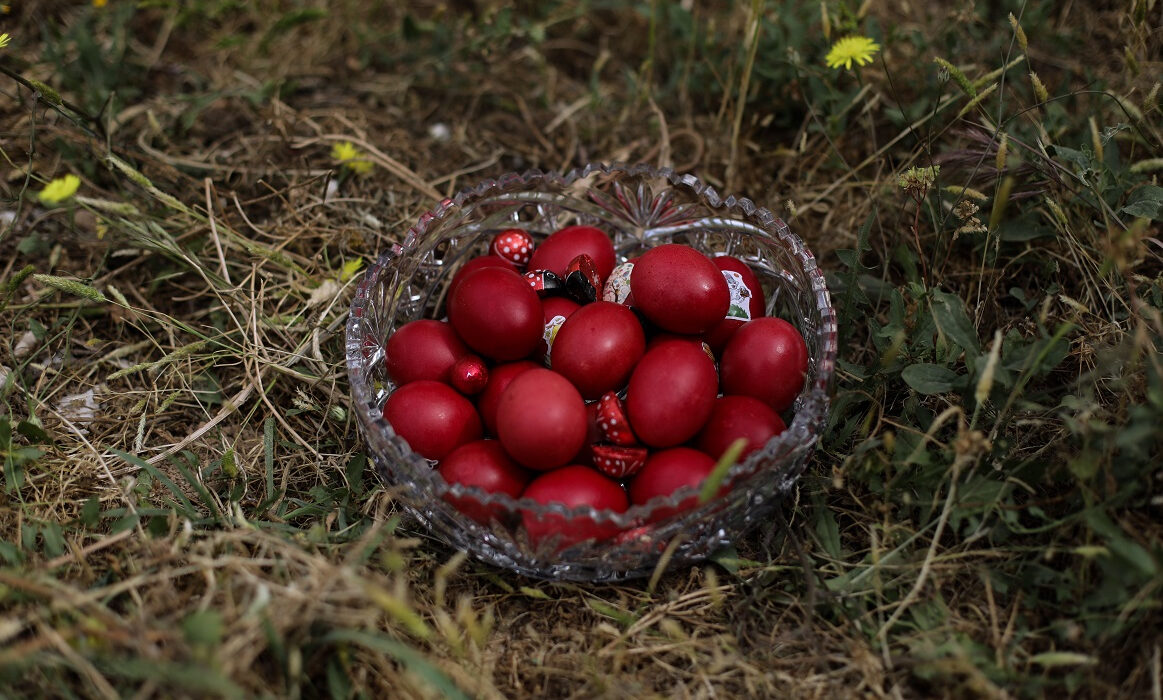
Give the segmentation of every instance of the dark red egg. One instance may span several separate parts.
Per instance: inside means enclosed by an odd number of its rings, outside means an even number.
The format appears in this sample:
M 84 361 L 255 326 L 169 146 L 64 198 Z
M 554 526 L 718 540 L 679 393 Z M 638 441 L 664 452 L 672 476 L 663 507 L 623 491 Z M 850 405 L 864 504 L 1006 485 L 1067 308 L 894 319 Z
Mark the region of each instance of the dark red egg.
M 521 498 L 528 498 L 542 504 L 557 503 L 569 508 L 587 507 L 623 513 L 629 505 L 626 493 L 620 485 L 589 467 L 578 465 L 569 465 L 540 475 L 533 479 L 524 490 Z M 558 549 L 589 539 L 601 540 L 616 535 L 620 528 L 609 522 L 600 522 L 585 516 L 569 517 L 553 514 L 538 515 L 526 509 L 522 514 L 524 526 L 532 544 L 536 546 L 543 541 L 556 539 Z
M 687 335 L 665 332 L 654 334 L 647 343 L 647 351 L 665 341 L 675 340 L 691 344 L 703 351 L 713 362 L 715 359 L 715 355 L 709 345 L 702 336 Z
M 631 284 L 635 306 L 649 320 L 665 330 L 685 334 L 700 334 L 713 329 L 726 315 L 730 302 L 729 289 L 721 271 L 710 259 L 695 249 L 680 244 L 665 244 L 647 251 L 638 259 L 631 273 Z
M 622 389 L 645 349 L 645 336 L 642 327 L 634 313 L 627 307 L 611 302 L 599 301 L 581 307 L 565 321 L 558 332 L 553 348 L 552 367 L 572 382 L 586 399 L 597 399 L 605 393 Z
M 602 283 L 609 276 L 615 265 L 615 255 L 613 245 L 606 233 L 594 227 L 578 225 L 566 227 L 552 234 L 539 244 L 528 263 L 528 269 L 548 269 L 565 278 L 568 265 L 579 255 L 584 254 L 591 258 L 596 272 Z
M 539 364 L 526 360 L 520 360 L 515 362 L 496 365 L 489 370 L 488 380 L 484 389 L 477 397 L 476 404 L 486 431 L 491 435 L 496 435 L 496 423 L 497 409 L 502 394 L 510 382 L 520 374 L 528 370 L 541 368 Z
M 388 338 L 385 349 L 386 354 L 385 365 L 389 376 L 398 386 L 419 380 L 448 381 L 450 370 L 460 358 L 468 354 L 469 350 L 447 323 L 429 319 L 420 319 L 404 324 Z
M 413 451 L 428 459 L 440 460 L 460 445 L 482 438 L 481 420 L 472 403 L 447 384 L 430 380 L 420 380 L 403 385 L 391 394 L 384 405 L 383 414 L 396 433 L 407 442 Z
M 709 417 L 718 389 L 717 377 L 713 361 L 703 351 L 698 344 L 682 340 L 668 340 L 659 343 L 645 353 L 631 374 L 625 403 L 627 416 L 634 432 L 643 443 L 653 447 L 669 447 L 683 443 L 698 432 Z
M 547 297 L 542 300 L 544 327 L 542 340 L 538 352 L 538 358 L 547 364 L 551 366 L 552 350 L 557 334 L 564 323 L 580 306 L 576 301 L 562 297 Z
M 514 499 L 518 498 L 533 474 L 518 465 L 504 450 L 497 440 L 479 440 L 461 445 L 439 462 L 437 470 L 447 483 L 476 487 L 487 493 L 505 493 Z M 447 493 L 444 499 L 477 522 L 486 523 L 492 518 L 499 518 L 504 510 L 499 505 L 485 506 L 472 497 L 458 497 Z
M 765 402 L 778 412 L 789 407 L 802 388 L 808 365 L 808 350 L 800 333 L 787 321 L 773 317 L 764 317 L 748 322 L 738 329 L 723 351 L 720 366 L 722 393 L 752 396 Z
M 575 387 L 561 375 L 546 369 L 533 369 L 522 373 L 512 380 L 501 396 L 497 411 L 497 427 L 498 437 L 508 453 L 518 462 L 533 469 L 546 470 L 566 464 L 582 447 L 586 439 L 589 423 L 585 403 Z
M 448 286 L 447 295 L 450 300 L 453 293 L 463 279 L 476 270 L 489 267 L 494 267 L 502 269 L 516 270 L 515 266 L 510 262 L 494 255 L 483 255 L 471 259 L 464 263 L 461 267 L 453 276 Z
M 764 446 L 768 440 L 784 431 L 787 427 L 781 417 L 766 403 L 750 396 L 729 395 L 717 398 L 709 419 L 696 438 L 697 448 L 716 460 L 738 439 L 743 438 L 747 443 L 740 455 L 740 460 Z
M 678 447 L 659 451 L 650 455 L 646 463 L 630 483 L 630 500 L 635 505 L 643 505 L 655 497 L 671 495 L 680 488 L 688 486 L 698 490 L 714 469 L 715 461 L 705 453 L 688 447 Z M 699 505 L 696 494 L 683 500 L 675 507 L 658 508 L 651 513 L 651 521 L 661 520 Z
M 511 269 L 485 267 L 466 275 L 451 295 L 448 305 L 448 315 L 451 326 L 468 346 L 483 356 L 499 361 L 511 361 L 530 355 L 540 343 L 544 327 L 540 299 L 522 276 Z

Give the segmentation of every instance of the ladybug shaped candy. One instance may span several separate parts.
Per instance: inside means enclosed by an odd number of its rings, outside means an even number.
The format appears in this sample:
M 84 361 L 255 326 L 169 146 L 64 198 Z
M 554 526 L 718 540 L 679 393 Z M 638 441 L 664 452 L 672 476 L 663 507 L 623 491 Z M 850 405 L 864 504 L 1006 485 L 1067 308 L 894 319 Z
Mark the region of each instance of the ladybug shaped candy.
M 512 263 L 519 268 L 527 265 L 534 251 L 534 242 L 532 236 L 527 232 L 521 229 L 511 228 L 498 233 L 493 239 L 490 246 L 489 252 Z

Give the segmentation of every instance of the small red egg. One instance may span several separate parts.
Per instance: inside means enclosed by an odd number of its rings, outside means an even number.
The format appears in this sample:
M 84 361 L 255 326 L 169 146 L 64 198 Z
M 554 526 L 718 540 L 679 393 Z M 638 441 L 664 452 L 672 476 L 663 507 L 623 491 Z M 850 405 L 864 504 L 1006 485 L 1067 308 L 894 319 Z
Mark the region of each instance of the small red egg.
M 526 360 L 521 360 L 515 362 L 496 365 L 489 371 L 488 380 L 484 389 L 477 397 L 476 404 L 486 430 L 491 435 L 496 435 L 496 423 L 497 409 L 501 396 L 511 381 L 523 372 L 541 367 L 537 363 Z
M 561 326 L 553 346 L 553 368 L 572 382 L 586 399 L 597 399 L 607 392 L 622 389 L 645 349 L 645 334 L 635 314 L 627 307 L 611 302 L 600 301 L 583 306 L 572 314 Z
M 457 361 L 449 371 L 449 383 L 458 391 L 467 396 L 474 396 L 484 390 L 488 381 L 488 369 L 483 359 L 475 355 L 467 354 Z
M 789 407 L 802 388 L 808 365 L 808 350 L 800 333 L 787 321 L 773 317 L 763 317 L 744 324 L 733 336 L 723 351 L 720 366 L 722 393 L 752 396 L 765 402 L 778 412 Z
M 497 427 L 498 437 L 508 453 L 518 462 L 528 467 L 543 471 L 566 464 L 583 446 L 588 430 L 588 417 L 585 403 L 575 387 L 561 375 L 546 369 L 531 369 L 515 377 L 501 395 L 497 410 Z
M 428 459 L 438 460 L 443 458 L 458 446 L 482 438 L 481 420 L 471 402 L 446 384 L 430 380 L 420 380 L 403 385 L 391 394 L 384 405 L 383 414 L 396 433 L 407 442 L 413 451 Z
M 649 320 L 665 330 L 686 334 L 699 334 L 713 329 L 726 315 L 730 302 L 730 292 L 722 273 L 710 259 L 695 249 L 680 244 L 665 244 L 647 251 L 638 259 L 631 273 L 631 284 L 635 306 Z
M 387 339 L 385 366 L 389 376 L 398 386 L 419 380 L 448 381 L 450 370 L 460 358 L 468 354 L 468 349 L 455 332 L 447 323 L 429 319 L 420 319 L 404 324 Z
M 593 262 L 595 271 L 603 283 L 609 276 L 615 265 L 615 254 L 613 245 L 606 233 L 594 227 L 578 225 L 564 228 L 552 234 L 539 244 L 528 263 L 528 269 L 543 269 L 550 270 L 565 279 L 567 266 L 580 254 L 588 255 Z
M 486 357 L 499 361 L 515 360 L 530 355 L 540 343 L 544 326 L 540 299 L 520 274 L 512 270 L 495 267 L 485 267 L 466 275 L 449 298 L 448 309 L 449 322 L 467 346 Z
M 784 421 L 770 406 L 756 398 L 748 396 L 729 395 L 716 398 L 710 417 L 696 438 L 697 448 L 717 460 L 730 445 L 740 438 L 746 439 L 747 443 L 740 455 L 739 460 L 764 446 L 769 439 L 783 432 L 786 428 Z
M 542 300 L 544 327 L 542 339 L 538 352 L 538 357 L 548 366 L 552 364 L 552 348 L 558 332 L 567 319 L 576 311 L 582 307 L 573 300 L 562 297 L 547 297 Z
M 474 486 L 487 493 L 505 493 L 515 499 L 520 497 L 532 474 L 515 463 L 497 440 L 479 440 L 461 445 L 439 462 L 437 470 L 447 483 Z M 496 504 L 487 507 L 471 497 L 457 497 L 447 493 L 444 499 L 473 519 L 483 524 L 502 515 L 503 509 Z
M 655 452 L 648 457 L 646 463 L 630 483 L 630 500 L 635 505 L 643 505 L 655 497 L 671 495 L 680 488 L 688 486 L 697 490 L 714 469 L 715 461 L 703 452 L 688 447 L 678 447 Z M 659 508 L 652 512 L 650 519 L 656 522 L 699 505 L 697 494 L 683 500 L 675 507 Z
M 684 340 L 667 340 L 659 343 L 645 353 L 631 374 L 625 404 L 627 416 L 634 432 L 643 443 L 655 447 L 669 447 L 680 444 L 694 436 L 703 425 L 710 414 L 718 389 L 717 377 L 714 364 L 698 344 Z
M 629 507 L 626 493 L 619 484 L 586 466 L 570 465 L 537 476 L 528 485 L 521 496 L 543 504 L 558 503 L 568 508 L 587 506 L 599 510 L 623 512 Z M 617 534 L 620 528 L 609 522 L 601 523 L 583 516 L 569 518 L 553 514 L 537 515 L 526 509 L 522 514 L 524 526 L 532 544 L 536 546 L 541 542 L 556 538 L 558 549 L 589 539 L 602 540 Z
M 471 259 L 464 263 L 460 268 L 453 276 L 448 286 L 447 296 L 450 300 L 453 293 L 463 279 L 476 270 L 488 267 L 494 267 L 511 270 L 516 270 L 515 266 L 510 262 L 495 255 L 483 255 Z

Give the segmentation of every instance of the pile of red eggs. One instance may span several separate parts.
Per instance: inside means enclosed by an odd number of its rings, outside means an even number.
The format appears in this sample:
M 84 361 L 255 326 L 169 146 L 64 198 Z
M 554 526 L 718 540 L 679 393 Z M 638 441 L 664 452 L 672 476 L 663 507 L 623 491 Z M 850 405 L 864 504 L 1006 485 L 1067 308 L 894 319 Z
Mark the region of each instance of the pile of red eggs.
M 756 274 L 740 260 L 727 256 L 709 257 L 689 246 L 665 243 L 619 265 L 609 235 L 591 226 L 570 226 L 553 233 L 538 245 L 526 231 L 510 228 L 494 236 L 488 253 L 465 263 L 447 286 L 446 321 L 423 319 L 404 324 L 386 342 L 386 368 L 397 388 L 384 405 L 383 416 L 415 452 L 434 462 L 445 481 L 540 502 L 621 512 L 686 486 L 699 487 L 728 447 L 743 439 L 741 459 L 786 429 L 782 417 L 802 387 L 809 357 L 803 338 L 789 322 L 765 315 L 765 296 Z M 617 535 L 608 523 L 523 513 L 524 527 L 532 542 L 556 536 L 561 544 Z M 449 494 L 447 498 L 467 516 L 485 524 L 502 510 Z M 654 521 L 697 505 L 693 496 L 674 507 L 650 511 Z

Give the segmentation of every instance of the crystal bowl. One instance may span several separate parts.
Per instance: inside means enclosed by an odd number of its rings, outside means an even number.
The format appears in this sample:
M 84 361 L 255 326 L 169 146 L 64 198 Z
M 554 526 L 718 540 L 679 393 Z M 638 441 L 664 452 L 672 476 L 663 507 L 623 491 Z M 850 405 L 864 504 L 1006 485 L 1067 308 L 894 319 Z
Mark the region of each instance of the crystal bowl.
M 704 559 L 758 523 L 765 522 L 802 473 L 826 422 L 837 347 L 836 320 L 823 274 L 810 251 L 782 220 L 745 198 L 724 197 L 692 175 L 641 165 L 591 164 L 564 174 L 532 171 L 487 180 L 438 203 L 366 272 L 352 304 L 346 332 L 346 359 L 354 408 L 376 470 L 404 510 L 439 540 L 484 561 L 531 577 L 580 581 L 619 580 L 649 575 L 660 565 L 673 566 Z M 658 519 L 694 494 L 689 488 L 620 513 L 539 503 L 446 483 L 428 460 L 413 452 L 384 419 L 381 408 L 394 387 L 385 370 L 385 341 L 396 328 L 418 318 L 443 318 L 445 291 L 453 273 L 470 258 L 486 252 L 492 235 L 505 228 L 524 228 L 537 240 L 573 223 L 603 228 L 611 237 L 621 262 L 661 243 L 681 242 L 710 254 L 730 254 L 748 263 L 760 278 L 768 298 L 767 313 L 794 323 L 806 339 L 810 358 L 805 385 L 792 408 L 787 430 L 726 471 L 727 492 L 679 514 Z M 552 539 L 531 543 L 522 526 L 522 516 L 548 519 L 581 518 L 618 534 L 602 541 L 588 540 L 563 546 Z M 484 524 L 476 522 L 445 501 L 446 497 L 476 502 L 499 516 Z

